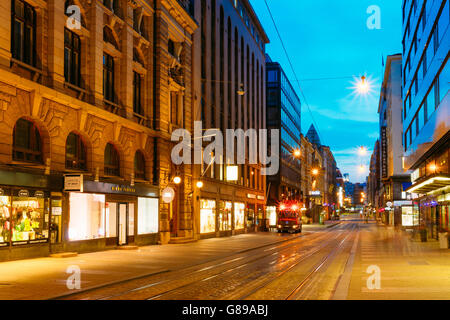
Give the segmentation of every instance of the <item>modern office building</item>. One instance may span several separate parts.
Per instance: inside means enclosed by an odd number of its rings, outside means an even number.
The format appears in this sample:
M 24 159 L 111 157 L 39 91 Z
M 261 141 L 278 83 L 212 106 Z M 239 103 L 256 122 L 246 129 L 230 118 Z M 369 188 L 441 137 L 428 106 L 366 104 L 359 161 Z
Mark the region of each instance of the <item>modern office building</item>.
M 227 129 L 257 130 L 265 128 L 266 119 L 265 104 L 265 47 L 269 40 L 260 22 L 248 0 L 194 0 L 194 18 L 199 24 L 199 28 L 193 37 L 194 49 L 193 61 L 194 67 L 194 107 L 191 119 L 201 124 L 201 130 L 215 129 L 224 135 L 224 145 L 228 142 L 225 133 Z M 234 143 L 235 158 L 231 159 L 225 154 L 220 158 L 211 152 L 211 161 L 205 160 L 202 165 L 196 164 L 193 169 L 193 177 L 194 191 L 191 204 L 194 209 L 194 237 L 201 238 L 227 236 L 264 229 L 265 225 L 264 215 L 266 182 L 265 177 L 261 174 L 262 166 L 258 164 L 250 164 L 249 157 L 250 142 L 248 138 L 245 143 L 245 164 L 237 164 L 237 147 Z M 206 160 L 204 150 L 210 142 L 204 142 L 201 148 L 202 158 Z M 195 188 L 199 183 L 203 188 Z
M 109 249 L 124 245 L 167 243 L 170 237 L 168 206 L 160 201 L 161 189 L 170 184 L 170 178 L 175 172 L 170 170 L 170 131 L 173 126 L 191 128 L 191 37 L 197 25 L 181 2 L 174 0 L 152 2 L 140 0 L 131 1 L 109 0 L 98 1 L 58 0 L 41 1 L 27 0 L 0 1 L 0 5 L 0 125 L 0 259 L 17 259 L 64 251 L 82 252 Z M 184 208 L 180 220 L 180 229 L 190 229 L 191 207 L 183 204 L 191 190 L 187 189 L 179 197 L 180 208 Z M 176 115 L 170 111 L 169 96 L 176 97 L 172 102 Z M 180 168 L 181 175 L 188 174 L 191 166 Z
M 410 173 L 404 172 L 402 161 L 403 157 L 402 136 L 403 131 L 402 110 L 402 54 L 387 56 L 384 75 L 380 95 L 378 112 L 379 114 L 380 136 L 380 146 L 381 186 L 380 195 L 382 202 L 381 207 L 384 208 L 385 222 L 390 225 L 402 226 L 402 214 L 408 214 L 412 206 L 411 198 L 407 199 L 406 189 L 410 186 Z M 409 216 L 405 218 L 405 225 L 409 223 Z
M 450 189 L 449 163 L 450 129 L 450 97 L 449 93 L 450 77 L 450 65 L 449 61 L 450 41 L 449 19 L 450 13 L 450 0 L 425 1 L 419 0 L 405 0 L 403 5 L 403 140 L 405 153 L 404 162 L 404 170 L 411 170 L 413 186 L 406 191 L 420 195 L 419 199 L 415 201 L 415 210 L 420 213 L 420 225 L 427 227 L 429 237 L 437 239 L 440 229 L 449 230 Z
M 268 199 L 268 210 L 273 212 L 273 210 L 281 201 L 290 200 L 302 202 L 301 169 L 301 103 L 293 87 L 279 63 L 272 61 L 267 55 L 266 62 L 267 84 L 266 83 L 267 97 L 267 128 L 270 130 L 280 130 L 280 140 L 276 142 L 279 146 L 280 164 L 280 169 L 277 175 L 267 177 Z

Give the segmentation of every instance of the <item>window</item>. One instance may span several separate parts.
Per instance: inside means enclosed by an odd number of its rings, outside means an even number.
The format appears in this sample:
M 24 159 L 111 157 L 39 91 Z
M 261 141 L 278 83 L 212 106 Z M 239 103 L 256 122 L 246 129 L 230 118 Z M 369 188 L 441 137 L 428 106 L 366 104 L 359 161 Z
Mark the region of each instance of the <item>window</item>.
M 114 36 L 112 31 L 109 27 L 105 26 L 103 30 L 103 38 L 104 42 L 110 43 L 111 44 L 117 49 L 119 49 L 119 47 L 115 37 Z
M 79 135 L 72 133 L 70 133 L 66 141 L 66 168 L 69 169 L 82 170 L 86 170 L 87 166 L 86 159 L 86 150 L 85 145 L 83 141 Z
M 439 97 L 439 101 L 442 102 L 442 101 L 447 94 L 450 89 L 450 64 L 448 63 L 449 59 L 447 59 L 447 60 L 444 67 L 441 71 L 439 77 L 439 92 L 440 96 Z
M 43 163 L 42 141 L 40 133 L 38 129 L 34 123 L 30 121 L 23 119 L 19 119 L 16 124 L 14 129 L 13 140 L 13 160 L 20 161 L 30 162 L 35 163 Z
M 179 94 L 178 92 L 171 92 L 170 95 L 170 109 L 171 107 L 170 114 L 171 122 L 176 125 L 182 127 L 183 125 L 183 117 L 182 98 Z
M 275 70 L 270 70 L 272 71 L 268 71 L 268 80 L 266 81 L 271 82 L 277 82 L 278 80 L 278 72 Z
M 64 71 L 65 81 L 77 86 L 80 86 L 80 64 L 81 48 L 81 44 L 80 37 L 71 31 L 65 28 L 64 39 L 65 46 L 64 47 Z
M 435 99 L 434 87 L 432 87 L 432 89 L 428 92 L 427 99 L 427 109 L 430 115 L 434 112 L 436 106 Z
M 142 91 L 141 93 L 142 87 L 141 81 L 141 76 L 138 72 L 133 72 L 134 76 L 133 81 L 133 112 L 140 115 L 143 115 L 142 100 Z
M 113 145 L 109 143 L 106 147 L 105 149 L 104 160 L 104 169 L 105 175 L 110 176 L 120 176 L 120 162 L 119 155 L 117 150 Z
M 11 43 L 12 57 L 25 63 L 30 65 L 35 66 L 36 34 L 36 13 L 33 7 L 27 3 L 20 0 L 12 0 L 12 15 L 11 19 L 12 23 L 11 34 L 12 45 Z
M 104 98 L 109 101 L 114 102 L 115 102 L 114 78 L 114 62 L 113 58 L 109 55 L 105 53 L 104 52 L 103 59 L 103 90 Z
M 69 241 L 93 240 L 94 239 L 105 238 L 105 206 L 106 202 L 105 195 L 78 193 L 70 193 L 69 202 L 70 213 L 69 226 Z
M 159 206 L 158 199 L 142 198 L 138 198 L 138 234 L 140 235 L 147 234 L 151 234 L 158 233 L 159 227 Z
M 146 180 L 146 173 L 145 162 L 145 158 L 142 152 L 141 151 L 137 151 L 135 155 L 134 162 L 134 170 L 135 178 L 139 180 Z

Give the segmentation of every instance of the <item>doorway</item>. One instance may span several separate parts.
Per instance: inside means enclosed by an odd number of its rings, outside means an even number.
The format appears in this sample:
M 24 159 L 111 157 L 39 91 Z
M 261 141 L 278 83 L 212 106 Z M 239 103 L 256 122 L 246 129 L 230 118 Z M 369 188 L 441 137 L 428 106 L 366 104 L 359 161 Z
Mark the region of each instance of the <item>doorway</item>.
M 119 203 L 118 208 L 118 220 L 117 218 L 118 224 L 118 244 L 119 246 L 123 246 L 128 245 L 128 237 L 129 229 L 128 231 L 129 211 L 128 204 L 126 203 Z

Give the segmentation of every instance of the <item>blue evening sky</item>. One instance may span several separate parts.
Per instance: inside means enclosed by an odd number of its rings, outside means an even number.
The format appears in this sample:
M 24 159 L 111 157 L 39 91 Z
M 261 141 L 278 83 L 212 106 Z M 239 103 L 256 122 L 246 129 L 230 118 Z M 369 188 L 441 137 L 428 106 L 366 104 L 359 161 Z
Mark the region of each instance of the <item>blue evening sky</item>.
M 331 147 L 342 173 L 349 173 L 352 182 L 365 182 L 371 153 L 379 134 L 377 113 L 380 88 L 383 76 L 382 55 L 386 62 L 386 55 L 401 53 L 401 0 L 267 0 L 289 54 L 318 128 L 322 143 Z M 273 60 L 281 63 L 302 101 L 302 133 L 306 134 L 312 122 L 310 114 L 303 98 L 300 93 L 276 32 L 267 10 L 264 0 L 250 0 L 271 41 L 266 50 Z M 373 81 L 373 92 L 365 97 L 355 95 L 352 87 L 355 80 L 349 79 L 314 81 L 301 81 L 308 79 L 360 76 L 364 74 Z M 366 23 L 371 14 L 365 13 L 370 5 L 377 5 L 381 10 L 381 29 L 369 30 Z M 356 150 L 358 146 L 364 146 L 370 149 L 366 157 L 359 156 Z M 362 174 L 359 169 L 362 163 L 366 169 Z

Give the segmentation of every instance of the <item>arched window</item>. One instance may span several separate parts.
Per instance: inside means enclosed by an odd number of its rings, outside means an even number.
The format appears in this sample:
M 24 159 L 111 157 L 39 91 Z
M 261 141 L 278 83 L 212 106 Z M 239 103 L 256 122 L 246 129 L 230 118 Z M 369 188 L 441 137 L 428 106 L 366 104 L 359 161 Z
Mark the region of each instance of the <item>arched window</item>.
M 14 128 L 13 139 L 13 160 L 20 161 L 43 164 L 42 139 L 39 130 L 33 122 L 23 119 L 19 119 L 16 123 Z
M 86 170 L 87 168 L 86 148 L 84 143 L 81 137 L 74 133 L 70 133 L 67 138 L 66 143 L 66 169 L 82 170 Z
M 120 176 L 120 161 L 119 154 L 117 150 L 112 144 L 108 143 L 105 149 L 104 160 L 104 171 L 105 175 L 110 176 Z
M 137 151 L 135 155 L 134 162 L 134 168 L 135 178 L 139 180 L 146 180 L 145 159 L 145 158 L 142 152 L 141 151 Z

